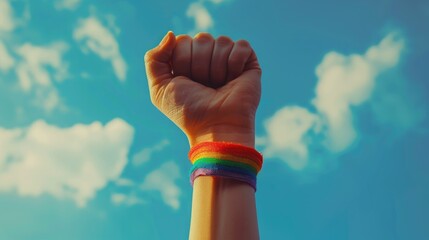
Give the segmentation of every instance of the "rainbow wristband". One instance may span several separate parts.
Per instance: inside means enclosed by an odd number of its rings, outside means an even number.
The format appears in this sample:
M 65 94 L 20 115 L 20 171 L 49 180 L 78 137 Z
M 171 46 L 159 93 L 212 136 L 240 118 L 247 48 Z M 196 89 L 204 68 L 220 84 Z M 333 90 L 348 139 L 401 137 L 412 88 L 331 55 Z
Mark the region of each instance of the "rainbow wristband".
M 261 168 L 263 163 L 263 159 L 261 154 L 253 148 L 252 148 L 237 144 L 224 142 L 205 142 L 197 145 L 192 148 L 189 153 L 189 159 L 193 165 L 190 170 L 190 181 L 192 186 L 195 179 L 200 176 L 216 176 L 230 178 L 250 184 L 256 191 L 256 177 Z

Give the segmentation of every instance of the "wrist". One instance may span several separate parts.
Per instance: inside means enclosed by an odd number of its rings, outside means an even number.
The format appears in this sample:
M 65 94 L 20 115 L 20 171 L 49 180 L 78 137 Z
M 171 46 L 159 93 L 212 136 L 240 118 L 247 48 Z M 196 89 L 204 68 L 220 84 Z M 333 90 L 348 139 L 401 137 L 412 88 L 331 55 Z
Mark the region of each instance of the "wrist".
M 195 134 L 187 134 L 190 146 L 191 147 L 203 142 L 229 142 L 238 144 L 253 148 L 255 147 L 255 132 L 254 127 L 244 127 L 240 126 L 236 127 L 226 126 L 218 126 L 214 127 L 210 127 L 199 132 Z

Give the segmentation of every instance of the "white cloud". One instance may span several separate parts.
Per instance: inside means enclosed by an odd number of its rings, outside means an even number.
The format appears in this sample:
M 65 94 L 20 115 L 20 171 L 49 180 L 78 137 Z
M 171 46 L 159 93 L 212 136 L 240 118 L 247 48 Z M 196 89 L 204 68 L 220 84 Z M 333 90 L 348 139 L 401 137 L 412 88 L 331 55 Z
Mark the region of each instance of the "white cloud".
M 115 182 L 116 186 L 123 187 L 130 187 L 135 185 L 135 184 L 132 180 L 124 178 L 118 178 L 120 179 L 116 179 Z
M 145 148 L 140 151 L 134 155 L 132 161 L 133 165 L 138 166 L 143 164 L 144 163 L 148 162 L 151 158 L 152 154 L 160 151 L 170 144 L 170 143 L 167 139 L 163 140 L 157 144 L 151 147 Z
M 320 119 L 318 115 L 311 113 L 306 109 L 298 106 L 288 106 L 281 109 L 265 122 L 265 126 L 267 133 L 267 137 L 266 148 L 264 152 L 265 157 L 278 156 L 288 164 L 293 169 L 302 169 L 307 165 L 309 139 L 307 135 L 310 130 L 318 131 Z
M 169 206 L 176 210 L 180 207 L 179 197 L 181 193 L 180 188 L 176 185 L 175 181 L 180 178 L 180 172 L 179 168 L 175 162 L 171 161 L 161 165 L 159 168 L 153 171 L 146 176 L 143 182 L 140 187 L 144 191 L 160 191 L 163 201 Z
M 34 99 L 33 101 L 34 105 L 41 107 L 48 113 L 54 110 L 55 109 L 60 109 L 64 110 L 67 108 L 62 104 L 58 91 L 53 87 L 48 87 L 44 88 L 37 88 L 34 92 Z
M 377 45 L 371 47 L 362 55 L 355 54 L 348 56 L 335 52 L 331 52 L 326 55 L 316 69 L 318 81 L 315 91 L 316 95 L 312 101 L 317 112 L 312 113 L 304 108 L 298 107 L 286 107 L 280 110 L 266 122 L 267 136 L 262 138 L 266 141 L 262 143 L 267 147 L 264 151 L 267 155 L 283 159 L 293 169 L 302 169 L 307 166 L 309 153 L 309 145 L 316 141 L 321 146 L 334 154 L 345 150 L 353 144 L 358 134 L 354 124 L 354 118 L 353 107 L 361 105 L 370 99 L 377 79 L 381 73 L 396 66 L 404 49 L 404 40 L 398 33 L 392 33 L 387 36 Z M 312 133 L 312 138 L 308 137 L 308 133 Z
M 15 60 L 13 58 L 9 53 L 6 47 L 0 39 L 0 70 L 4 72 L 8 72 L 15 64 Z
M 35 99 L 35 104 L 42 107 L 49 112 L 56 108 L 61 106 L 60 98 L 57 91 L 53 85 L 53 80 L 62 81 L 68 74 L 68 65 L 63 60 L 63 55 L 68 48 L 68 45 L 64 42 L 56 42 L 48 46 L 36 46 L 30 43 L 25 44 L 16 49 L 16 53 L 22 58 L 17 65 L 15 70 L 19 80 L 20 87 L 26 92 L 34 91 Z
M 127 72 L 127 65 L 122 55 L 121 55 L 118 43 L 114 35 L 111 30 L 104 26 L 97 18 L 93 17 L 88 18 L 80 20 L 77 27 L 74 31 L 73 36 L 76 41 L 81 42 L 84 51 L 91 51 L 96 54 L 102 59 L 110 61 L 113 69 L 117 78 L 122 81 L 125 81 Z M 119 31 L 117 29 L 113 31 Z
M 38 46 L 28 42 L 19 46 L 10 41 L 11 38 L 5 38 L 5 42 L 0 40 L 0 70 L 6 73 L 13 69 L 20 88 L 33 99 L 32 103 L 48 112 L 58 108 L 65 109 L 61 102 L 58 92 L 53 84 L 53 81 L 60 81 L 66 78 L 68 74 L 68 65 L 63 59 L 63 55 L 68 49 L 68 45 L 62 41 L 55 42 L 52 44 L 44 46 Z M 30 16 L 28 4 L 24 5 L 23 15 L 19 18 L 13 18 L 13 10 L 8 0 L 0 0 L 0 31 L 12 31 L 15 27 L 24 25 L 25 21 L 29 20 Z M 14 55 L 10 54 L 9 50 L 14 52 Z M 16 89 L 15 84 L 11 88 Z M 16 38 L 14 35 L 12 39 Z
M 42 86 L 46 87 L 52 85 L 52 78 L 49 69 L 53 69 L 54 80 L 62 81 L 67 71 L 67 64 L 63 63 L 62 57 L 64 53 L 68 48 L 68 45 L 64 42 L 57 42 L 45 47 L 37 46 L 27 43 L 19 47 L 16 52 L 22 57 L 22 60 L 17 67 L 17 74 L 19 78 L 21 88 L 26 91 L 30 91 L 33 87 Z
M 106 14 L 105 17 L 106 22 L 109 29 L 116 35 L 120 34 L 121 30 L 116 23 L 116 16 L 111 14 Z
M 145 176 L 141 184 L 139 184 L 130 179 L 122 178 L 115 181 L 117 187 L 119 187 L 123 190 L 128 189 L 128 193 L 115 193 L 111 195 L 111 200 L 114 205 L 124 205 L 131 206 L 133 205 L 147 203 L 146 198 L 153 193 L 159 193 L 161 196 L 165 204 L 176 210 L 180 207 L 180 203 L 179 198 L 181 193 L 180 189 L 175 182 L 180 178 L 180 172 L 179 168 L 175 162 L 171 161 L 165 163 Z M 163 140 L 152 147 L 145 148 L 133 156 L 133 165 L 138 166 L 150 160 L 153 153 L 160 151 L 171 143 L 167 140 Z
M 205 6 L 200 2 L 195 2 L 190 4 L 188 8 L 186 13 L 187 17 L 192 18 L 194 19 L 195 23 L 195 27 L 194 31 L 198 32 L 199 31 L 206 31 L 212 27 L 213 27 L 214 23 L 214 22 L 209 12 Z
M 13 11 L 9 1 L 7 0 L 0 0 L 0 32 L 3 31 L 10 31 L 14 29 L 16 25 L 15 21 L 13 17 Z
M 207 7 L 207 6 L 212 5 L 219 5 L 227 1 L 228 0 L 199 0 L 194 2 L 189 5 L 186 11 L 186 16 L 189 18 L 193 19 L 194 23 L 194 28 L 187 34 L 193 35 L 199 32 L 206 32 L 213 28 L 215 24 L 215 22 L 210 12 Z
M 65 9 L 70 10 L 74 10 L 78 7 L 81 2 L 81 0 L 57 0 L 55 3 L 55 7 L 57 10 L 61 10 Z
M 114 193 L 111 196 L 111 200 L 113 204 L 118 205 L 123 205 L 132 206 L 138 204 L 142 204 L 146 203 L 144 200 L 138 197 L 134 194 L 133 194 Z
M 378 45 L 370 47 L 364 55 L 356 55 L 347 56 L 334 52 L 326 54 L 322 62 L 316 69 L 316 74 L 319 80 L 316 89 L 316 96 L 313 102 L 319 113 L 323 116 L 326 121 L 327 127 L 327 135 L 326 144 L 329 149 L 334 152 L 339 152 L 344 150 L 352 144 L 356 138 L 357 134 L 353 122 L 352 106 L 357 106 L 367 101 L 370 97 L 374 88 L 377 77 L 384 71 L 397 65 L 401 53 L 404 47 L 404 41 L 395 34 L 390 34 L 381 41 Z
M 73 199 L 78 206 L 83 207 L 91 199 L 95 197 L 97 191 L 105 187 L 109 181 L 117 179 L 121 174 L 127 162 L 127 156 L 133 136 L 133 128 L 127 123 L 120 119 L 115 119 L 104 125 L 98 122 L 87 125 L 78 124 L 68 128 L 61 128 L 47 124 L 43 121 L 34 122 L 28 129 L 8 129 L 0 128 L 0 191 L 14 191 L 23 196 L 38 196 L 42 194 L 48 194 L 60 199 Z

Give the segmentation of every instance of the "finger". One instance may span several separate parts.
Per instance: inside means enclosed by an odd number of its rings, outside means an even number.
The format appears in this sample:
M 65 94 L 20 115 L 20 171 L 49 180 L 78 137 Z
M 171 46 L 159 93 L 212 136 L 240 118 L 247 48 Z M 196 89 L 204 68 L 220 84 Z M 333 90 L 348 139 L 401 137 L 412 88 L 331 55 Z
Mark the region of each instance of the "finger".
M 210 34 L 206 33 L 200 33 L 193 39 L 192 44 L 192 62 L 191 71 L 193 80 L 202 84 L 209 87 L 210 68 L 210 64 L 214 45 L 214 39 Z
M 251 55 L 253 51 L 248 42 L 244 40 L 238 40 L 234 45 L 229 56 L 228 62 L 228 66 L 227 81 L 229 81 L 238 77 L 243 71 L 246 63 Z
M 210 85 L 215 88 L 223 86 L 226 81 L 227 74 L 228 60 L 231 51 L 235 43 L 229 38 L 224 36 L 220 36 L 220 37 L 216 39 L 213 52 L 211 61 L 210 78 Z
M 255 52 L 252 49 L 252 52 L 249 58 L 245 64 L 243 72 L 244 71 L 253 70 L 257 70 L 261 71 L 261 69 Z
M 163 82 L 164 81 L 172 78 L 172 70 L 170 64 L 170 60 L 172 56 L 173 50 L 175 46 L 175 37 L 173 32 L 169 31 L 158 46 L 148 51 L 145 55 L 145 63 L 146 71 L 150 87 Z
M 192 39 L 190 36 L 186 35 L 181 35 L 176 37 L 176 44 L 175 48 L 173 52 L 172 60 L 172 64 L 173 72 L 174 76 L 185 76 L 192 79 L 191 72 L 192 49 Z

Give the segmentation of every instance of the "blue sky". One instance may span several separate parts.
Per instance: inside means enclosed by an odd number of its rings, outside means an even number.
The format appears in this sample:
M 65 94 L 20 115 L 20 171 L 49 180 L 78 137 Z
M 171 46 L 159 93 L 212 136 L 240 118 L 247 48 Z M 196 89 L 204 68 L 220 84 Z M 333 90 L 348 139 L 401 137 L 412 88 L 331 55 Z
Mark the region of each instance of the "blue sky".
M 201 31 L 251 41 L 263 69 L 263 92 L 256 123 L 257 147 L 265 156 L 265 164 L 258 178 L 257 204 L 261 239 L 425 239 L 429 234 L 429 188 L 428 164 L 429 124 L 427 109 L 429 94 L 428 70 L 429 54 L 429 3 L 424 1 L 368 1 L 279 1 L 227 0 L 167 1 L 15 0 L 0 0 L 0 239 L 186 239 L 188 234 L 192 191 L 188 178 L 187 141 L 184 135 L 150 103 L 143 63 L 143 53 L 156 45 L 169 29 L 178 34 L 194 34 Z

